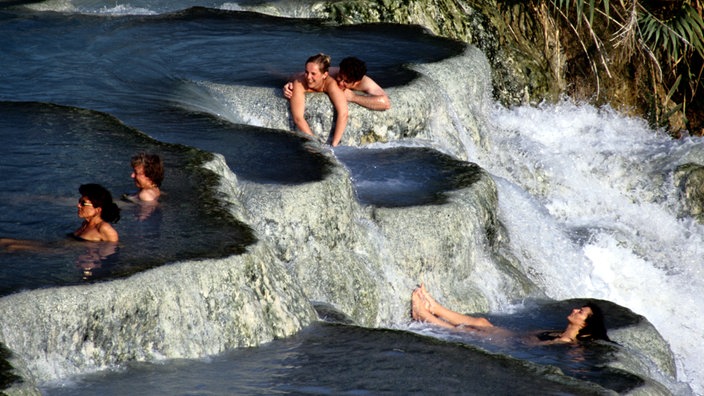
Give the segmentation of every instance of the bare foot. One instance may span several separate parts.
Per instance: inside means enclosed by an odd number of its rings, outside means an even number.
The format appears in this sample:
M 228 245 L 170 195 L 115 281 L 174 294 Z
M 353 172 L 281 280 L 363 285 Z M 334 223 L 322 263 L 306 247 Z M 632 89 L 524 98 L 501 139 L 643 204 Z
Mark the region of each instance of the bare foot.
M 421 321 L 419 313 L 420 307 L 423 304 L 422 298 L 419 293 L 421 289 L 417 288 L 413 290 L 411 298 L 412 307 L 411 314 L 413 319 L 417 321 Z
M 421 295 L 423 299 L 426 303 L 426 307 L 428 311 L 434 315 L 436 314 L 436 308 L 438 304 L 426 289 L 424 284 L 421 284 L 420 289 Z
M 411 295 L 411 315 L 412 319 L 417 321 L 419 320 L 416 307 L 417 306 L 416 297 L 417 292 L 416 294 L 417 289 L 414 289 Z
M 416 288 L 412 294 L 412 318 L 417 321 L 426 321 L 429 316 L 434 316 L 429 312 L 427 303 L 423 298 L 422 293 L 420 288 Z
M 438 303 L 434 299 L 422 283 L 419 289 L 419 293 L 424 302 L 425 313 L 432 315 L 450 323 L 454 323 L 454 325 L 464 325 L 478 327 L 493 327 L 489 320 L 479 317 L 479 318 L 461 314 L 451 311 Z

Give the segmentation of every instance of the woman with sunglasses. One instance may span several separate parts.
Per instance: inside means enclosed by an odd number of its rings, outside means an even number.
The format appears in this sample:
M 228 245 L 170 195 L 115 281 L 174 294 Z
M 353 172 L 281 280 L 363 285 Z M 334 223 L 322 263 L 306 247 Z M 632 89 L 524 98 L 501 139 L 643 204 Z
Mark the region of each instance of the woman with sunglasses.
M 80 198 L 77 206 L 78 210 L 78 216 L 84 220 L 80 227 L 72 233 L 72 236 L 80 240 L 98 242 L 117 242 L 119 238 L 117 232 L 110 223 L 116 223 L 120 218 L 120 209 L 113 201 L 111 193 L 101 185 L 97 184 L 84 184 L 79 187 Z
M 77 208 L 78 217 L 83 219 L 81 226 L 76 230 L 68 234 L 69 237 L 80 241 L 99 242 L 117 242 L 119 237 L 117 232 L 110 223 L 116 223 L 120 218 L 120 209 L 113 201 L 112 196 L 108 190 L 98 184 L 84 184 L 79 187 L 79 192 L 81 196 L 78 201 Z M 50 251 L 60 248 L 60 244 L 31 240 L 26 240 L 10 238 L 0 238 L 0 248 L 8 252 L 25 251 Z

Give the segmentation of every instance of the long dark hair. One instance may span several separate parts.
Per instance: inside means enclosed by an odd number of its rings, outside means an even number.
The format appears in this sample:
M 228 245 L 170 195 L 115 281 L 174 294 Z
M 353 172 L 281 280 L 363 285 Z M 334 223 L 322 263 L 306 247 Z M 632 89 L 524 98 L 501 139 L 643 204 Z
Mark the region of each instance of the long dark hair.
M 579 332 L 577 336 L 577 340 L 603 340 L 611 342 L 610 338 L 608 337 L 603 312 L 600 307 L 592 302 L 588 302 L 582 306 L 591 308 L 592 314 L 587 317 L 585 321 L 585 325 Z
M 100 216 L 103 220 L 112 223 L 117 223 L 120 218 L 120 209 L 113 201 L 111 193 L 101 185 L 93 183 L 84 184 L 79 187 L 79 192 L 82 196 L 86 196 L 88 198 L 95 208 L 102 208 Z

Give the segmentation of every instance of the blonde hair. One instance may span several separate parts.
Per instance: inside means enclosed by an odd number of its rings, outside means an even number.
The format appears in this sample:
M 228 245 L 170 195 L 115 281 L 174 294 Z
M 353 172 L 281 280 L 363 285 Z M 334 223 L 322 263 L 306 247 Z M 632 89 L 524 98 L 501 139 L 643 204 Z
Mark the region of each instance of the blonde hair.
M 314 63 L 318 65 L 319 70 L 323 73 L 328 72 L 330 66 L 331 60 L 330 56 L 323 53 L 320 53 L 315 55 L 308 58 L 306 64 L 310 63 Z

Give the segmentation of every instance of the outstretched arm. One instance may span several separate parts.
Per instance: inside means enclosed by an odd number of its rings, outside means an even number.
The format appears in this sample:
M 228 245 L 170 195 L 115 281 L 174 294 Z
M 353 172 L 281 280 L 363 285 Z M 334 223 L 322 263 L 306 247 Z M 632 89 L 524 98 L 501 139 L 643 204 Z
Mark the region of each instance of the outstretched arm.
M 345 95 L 348 102 L 355 103 L 371 110 L 382 111 L 390 109 L 391 105 L 390 100 L 384 90 L 373 80 L 369 76 L 364 76 L 355 90 L 361 91 L 364 94 L 359 94 L 349 89 L 345 90 Z
M 0 251 L 4 250 L 8 252 L 27 251 L 34 251 L 32 252 L 41 251 L 47 249 L 47 245 L 44 243 L 39 241 L 18 239 L 10 238 L 0 238 Z
M 348 110 L 347 101 L 344 94 L 340 89 L 334 79 L 330 78 L 326 84 L 326 91 L 335 108 L 336 114 L 336 122 L 333 134 L 332 145 L 333 147 L 337 146 L 340 142 L 348 121 Z
M 296 79 L 293 83 L 292 97 L 289 99 L 291 112 L 294 123 L 299 130 L 309 135 L 313 135 L 312 131 L 304 116 L 305 110 L 305 89 L 300 81 Z

